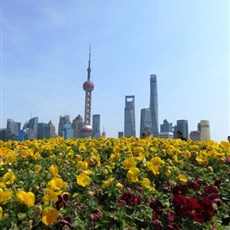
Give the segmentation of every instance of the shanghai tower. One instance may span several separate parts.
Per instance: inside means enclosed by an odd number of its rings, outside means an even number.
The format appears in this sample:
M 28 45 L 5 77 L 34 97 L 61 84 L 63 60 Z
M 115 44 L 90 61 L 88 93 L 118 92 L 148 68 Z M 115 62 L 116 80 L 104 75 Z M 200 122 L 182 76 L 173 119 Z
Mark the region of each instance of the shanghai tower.
M 152 126 L 152 131 L 153 137 L 158 137 L 159 132 L 158 129 L 158 101 L 157 84 L 157 76 L 155 74 L 151 74 L 150 77 L 150 108 L 151 112 Z

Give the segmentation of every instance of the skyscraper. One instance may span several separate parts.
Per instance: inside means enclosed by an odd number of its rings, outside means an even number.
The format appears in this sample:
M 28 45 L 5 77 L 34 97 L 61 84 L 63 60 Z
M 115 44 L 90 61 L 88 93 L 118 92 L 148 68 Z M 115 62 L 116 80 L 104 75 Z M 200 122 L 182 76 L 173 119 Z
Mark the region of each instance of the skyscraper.
M 145 109 L 141 109 L 140 124 L 140 137 L 142 137 L 142 133 L 145 132 L 146 129 L 150 129 L 152 130 L 151 114 L 151 112 L 150 108 L 143 108 Z
M 28 123 L 28 137 L 26 137 L 30 140 L 33 139 L 37 139 L 37 135 L 38 123 L 38 117 L 34 117 L 30 119 Z
M 64 124 L 68 122 L 69 120 L 70 122 L 70 116 L 68 115 L 64 115 L 66 116 L 61 116 L 59 117 L 58 132 L 58 136 L 63 136 L 64 126 Z
M 15 121 L 11 119 L 7 119 L 7 128 L 6 126 L 7 132 L 7 139 L 16 140 L 18 139 L 19 132 L 21 125 L 21 123 L 19 122 L 15 122 Z
M 89 58 L 87 72 L 88 72 L 87 81 L 84 82 L 83 87 L 83 88 L 85 92 L 85 109 L 84 124 L 80 131 L 81 138 L 82 137 L 89 137 L 92 135 L 93 131 L 92 127 L 91 126 L 91 94 L 94 88 L 94 85 L 92 81 L 90 81 L 90 77 L 91 69 L 90 65 L 91 53 L 91 47 L 89 53 Z
M 124 135 L 125 137 L 129 137 L 133 136 L 134 137 L 136 136 L 135 125 L 135 96 L 126 96 L 125 99 L 124 119 Z
M 202 132 L 201 133 L 200 139 L 203 140 L 210 140 L 210 130 L 209 121 L 207 120 L 201 120 L 198 124 L 198 131 Z
M 177 124 L 174 130 L 174 136 L 178 130 L 182 132 L 182 136 L 186 138 L 187 140 L 189 137 L 188 132 L 189 134 L 188 127 L 188 120 L 177 120 Z
M 164 123 L 160 125 L 160 132 L 173 132 L 173 127 L 172 123 L 169 123 L 166 118 L 165 120 L 164 118 L 163 122 Z
M 158 123 L 158 101 L 157 84 L 157 76 L 155 74 L 151 74 L 150 77 L 150 107 L 151 113 L 152 129 L 152 133 L 154 137 L 158 137 L 159 132 Z
M 79 114 L 74 120 L 73 118 L 72 124 L 72 128 L 74 131 L 74 138 L 78 138 L 80 137 L 80 133 L 79 133 L 81 128 L 82 128 L 84 124 L 82 116 Z
M 93 117 L 93 132 L 92 137 L 95 138 L 100 138 L 101 135 L 100 130 L 100 115 L 98 114 L 94 114 Z

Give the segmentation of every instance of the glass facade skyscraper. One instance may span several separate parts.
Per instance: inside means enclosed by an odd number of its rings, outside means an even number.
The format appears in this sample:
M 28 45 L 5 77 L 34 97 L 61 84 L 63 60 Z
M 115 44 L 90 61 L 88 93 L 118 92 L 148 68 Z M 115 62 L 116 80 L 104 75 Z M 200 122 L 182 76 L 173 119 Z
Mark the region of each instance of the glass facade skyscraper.
M 150 77 L 150 105 L 151 115 L 152 127 L 152 131 L 153 137 L 158 137 L 159 133 L 158 122 L 158 100 L 157 83 L 157 76 L 155 74 L 151 74 Z
M 126 96 L 125 99 L 124 119 L 124 136 L 127 137 L 131 137 L 131 136 L 135 137 L 136 136 L 135 119 L 135 96 Z
M 188 127 L 188 120 L 177 120 L 177 124 L 174 130 L 174 135 L 178 130 L 182 132 L 182 136 L 186 138 L 187 140 L 189 137 L 188 132 L 189 134 Z
M 143 108 L 145 109 L 141 109 L 140 127 L 140 137 L 142 137 L 142 133 L 147 129 L 145 128 L 150 128 L 152 130 L 151 114 L 151 112 L 150 108 Z
M 93 132 L 92 137 L 95 138 L 100 138 L 101 134 L 100 133 L 100 115 L 98 114 L 94 114 L 93 117 Z

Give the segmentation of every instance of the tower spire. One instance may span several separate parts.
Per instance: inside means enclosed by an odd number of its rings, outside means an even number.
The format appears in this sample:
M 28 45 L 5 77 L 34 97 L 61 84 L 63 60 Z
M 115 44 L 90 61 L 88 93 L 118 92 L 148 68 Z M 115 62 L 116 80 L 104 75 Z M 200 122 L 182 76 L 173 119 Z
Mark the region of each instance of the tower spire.
M 91 69 L 90 65 L 91 59 L 91 45 L 90 43 L 89 50 L 89 58 L 87 71 L 88 73 L 87 80 L 90 80 L 90 75 Z

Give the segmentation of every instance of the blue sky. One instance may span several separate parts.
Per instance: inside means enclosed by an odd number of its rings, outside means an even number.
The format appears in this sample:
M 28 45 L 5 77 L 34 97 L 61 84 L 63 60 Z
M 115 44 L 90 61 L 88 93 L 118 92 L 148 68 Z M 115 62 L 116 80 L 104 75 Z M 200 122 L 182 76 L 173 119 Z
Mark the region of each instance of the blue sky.
M 6 127 L 6 119 L 10 118 L 23 124 L 32 116 L 39 116 L 39 122 L 47 122 L 51 120 L 57 128 L 59 116 L 69 114 L 72 121 L 79 113 L 84 117 L 84 93 L 82 86 L 87 77 L 88 54 L 90 42 L 92 47 L 91 64 L 91 80 L 95 83 L 95 88 L 92 94 L 92 114 L 101 114 L 101 130 L 104 128 L 108 137 L 117 137 L 118 131 L 122 131 L 124 127 L 124 117 L 125 95 L 135 95 L 136 121 L 137 134 L 139 134 L 140 118 L 140 109 L 149 107 L 150 74 L 156 74 L 158 83 L 159 125 L 166 119 L 174 124 L 180 119 L 187 119 L 189 123 L 189 131 L 197 130 L 197 123 L 201 120 L 210 120 L 211 138 L 216 141 L 226 140 L 227 135 L 230 135 L 229 52 L 229 5 L 228 0 L 114 0 L 107 1 L 103 0 L 69 0 L 65 1 L 57 0 L 13 0 L 1 0 L 1 114 L 0 121 L 1 128 Z

